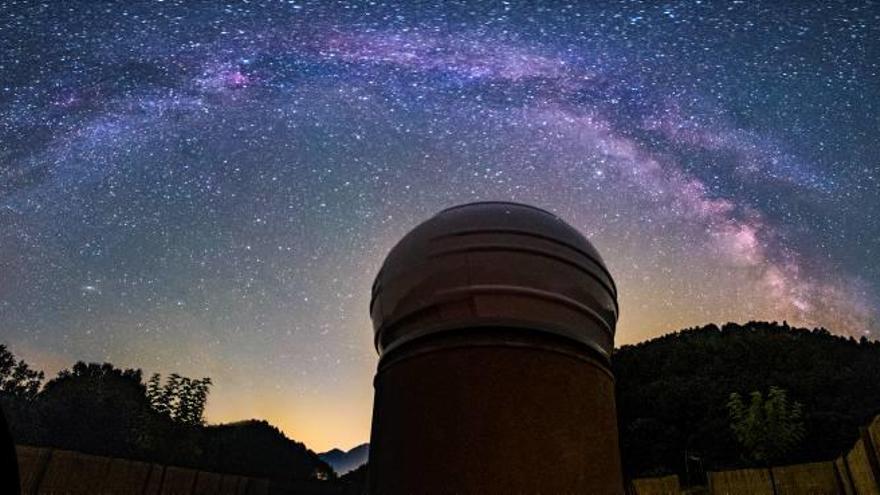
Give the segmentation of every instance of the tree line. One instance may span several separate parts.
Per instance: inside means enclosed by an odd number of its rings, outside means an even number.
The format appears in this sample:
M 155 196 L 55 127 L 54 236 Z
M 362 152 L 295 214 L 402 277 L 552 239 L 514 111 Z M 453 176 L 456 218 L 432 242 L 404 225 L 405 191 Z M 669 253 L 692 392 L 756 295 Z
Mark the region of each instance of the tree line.
M 623 464 L 627 477 L 677 473 L 686 481 L 698 482 L 702 472 L 760 465 L 797 463 L 832 459 L 850 449 L 862 427 L 880 412 L 880 342 L 834 335 L 826 329 L 791 328 L 786 322 L 751 322 L 691 328 L 616 349 L 612 356 Z M 213 426 L 204 424 L 204 408 L 212 384 L 209 378 L 194 379 L 175 374 L 152 376 L 144 383 L 140 370 L 114 368 L 111 364 L 78 363 L 42 385 L 43 374 L 17 359 L 0 344 L 0 403 L 9 418 L 14 438 L 20 443 L 55 447 L 87 452 L 288 481 L 317 477 L 334 477 L 331 469 L 303 445 L 288 438 L 263 420 Z M 349 478 L 364 479 L 365 468 Z
M 17 443 L 73 450 L 86 453 L 146 461 L 205 470 L 269 478 L 279 483 L 315 478 L 333 478 L 332 469 L 301 443 L 288 439 L 281 431 L 264 421 L 253 420 L 224 425 L 205 425 L 204 412 L 212 383 L 210 378 L 192 378 L 173 373 L 164 378 L 156 373 L 145 382 L 140 369 L 120 369 L 109 363 L 102 364 L 78 362 L 43 384 L 44 375 L 13 355 L 5 345 L 0 344 L 0 405 L 7 417 L 13 437 Z
M 832 459 L 851 448 L 861 428 L 880 412 L 880 342 L 835 335 L 824 328 L 808 329 L 791 327 L 785 322 L 751 322 L 743 324 L 708 325 L 672 333 L 649 341 L 616 349 L 611 360 L 616 380 L 619 425 L 624 468 L 629 477 L 678 473 L 684 480 L 700 472 L 762 465 L 797 463 Z

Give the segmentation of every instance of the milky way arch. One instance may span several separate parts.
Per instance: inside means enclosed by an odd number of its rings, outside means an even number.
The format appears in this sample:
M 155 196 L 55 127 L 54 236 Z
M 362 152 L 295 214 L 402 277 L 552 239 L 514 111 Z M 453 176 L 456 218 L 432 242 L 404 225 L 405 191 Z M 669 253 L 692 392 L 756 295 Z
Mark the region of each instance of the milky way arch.
M 82 358 L 216 377 L 211 420 L 265 416 L 318 447 L 365 439 L 369 417 L 369 378 L 374 362 L 366 304 L 371 280 L 385 252 L 407 230 L 442 207 L 473 200 L 504 199 L 532 203 L 558 213 L 594 240 L 619 283 L 622 313 L 617 342 L 633 342 L 687 325 L 750 319 L 782 320 L 860 337 L 874 329 L 880 273 L 873 259 L 880 235 L 877 174 L 878 12 L 869 3 L 790 7 L 763 4 L 680 2 L 651 6 L 633 2 L 541 7 L 512 3 L 481 7 L 449 2 L 422 6 L 288 3 L 199 6 L 169 2 L 124 6 L 86 2 L 60 6 L 12 2 L 0 8 L 3 57 L 0 61 L 0 324 L 12 348 L 50 370 Z

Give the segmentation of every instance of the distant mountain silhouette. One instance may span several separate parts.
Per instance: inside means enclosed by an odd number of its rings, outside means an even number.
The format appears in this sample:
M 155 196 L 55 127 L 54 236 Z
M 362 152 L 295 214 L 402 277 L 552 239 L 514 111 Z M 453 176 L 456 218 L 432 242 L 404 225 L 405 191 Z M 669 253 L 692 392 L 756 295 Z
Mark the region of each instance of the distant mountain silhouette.
M 802 403 L 806 436 L 782 464 L 832 459 L 848 449 L 858 436 L 859 428 L 880 411 L 880 344 L 863 337 L 859 339 L 834 335 L 824 328 L 813 329 L 793 328 L 786 323 L 749 322 L 745 324 L 708 325 L 662 336 L 640 344 L 624 346 L 615 350 L 612 360 L 617 390 L 617 403 L 624 468 L 629 476 L 674 473 L 685 475 L 684 457 L 692 458 L 691 472 L 698 467 L 716 470 L 744 466 L 743 452 L 732 434 L 727 404 L 733 391 L 747 396 L 754 391 L 767 392 L 771 385 L 785 389 L 790 399 Z
M 346 452 L 339 449 L 333 449 L 324 453 L 318 454 L 319 458 L 328 464 L 335 470 L 337 474 L 342 475 L 354 470 L 367 463 L 369 451 L 369 443 L 364 443 L 353 448 Z
M 245 473 L 250 476 L 269 478 L 276 482 L 293 482 L 299 480 L 312 478 L 318 471 L 327 471 L 327 464 L 301 442 L 290 439 L 276 427 L 264 420 L 251 419 L 232 423 L 206 426 L 202 428 L 203 464 L 218 472 Z

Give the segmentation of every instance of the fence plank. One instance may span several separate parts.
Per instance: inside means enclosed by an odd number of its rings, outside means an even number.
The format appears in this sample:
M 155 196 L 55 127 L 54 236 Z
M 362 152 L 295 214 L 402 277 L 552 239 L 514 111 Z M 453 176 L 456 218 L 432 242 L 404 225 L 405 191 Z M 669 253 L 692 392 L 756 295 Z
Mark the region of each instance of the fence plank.
M 51 452 L 50 449 L 17 445 L 16 452 L 20 475 L 21 493 L 24 495 L 35 495 L 39 487 L 39 483 L 46 469 Z
M 148 478 L 143 488 L 141 495 L 160 495 L 165 467 L 158 464 L 151 464 Z
M 861 437 L 865 443 L 865 447 L 874 478 L 880 486 L 880 415 L 877 415 L 868 426 L 860 429 L 860 433 Z
M 818 462 L 771 468 L 775 483 L 777 495 L 839 495 L 840 492 L 833 462 Z
M 267 479 L 249 478 L 248 481 L 246 493 L 248 495 L 269 495 L 269 482 Z
M 248 485 L 251 478 L 245 477 L 240 477 L 239 482 L 236 489 L 235 495 L 247 495 Z
M 161 495 L 192 495 L 198 472 L 195 470 L 172 466 L 166 466 L 161 491 Z
M 651 478 L 632 479 L 632 491 L 634 495 L 680 495 L 681 492 L 679 480 L 677 475 L 670 476 Z
M 106 475 L 110 464 L 110 458 L 97 456 L 62 450 L 54 450 L 50 458 L 44 475 L 39 487 L 39 493 L 90 494 L 94 493 Z
M 111 458 L 106 476 L 100 485 L 100 493 L 107 495 L 120 494 L 143 493 L 150 476 L 151 469 L 151 465 L 148 463 L 116 458 Z
M 214 495 L 220 493 L 222 481 L 222 475 L 217 473 L 202 471 L 198 471 L 194 492 L 195 495 Z
M 217 491 L 218 495 L 238 495 L 238 486 L 240 482 L 241 477 L 236 475 L 224 474 L 221 480 L 218 492 Z
M 852 450 L 847 454 L 846 459 L 855 492 L 860 495 L 880 495 L 880 490 L 873 473 L 863 439 L 859 439 L 855 444 Z
M 774 492 L 769 469 L 744 469 L 731 471 L 709 472 L 708 475 L 710 493 L 714 495 L 773 495 Z

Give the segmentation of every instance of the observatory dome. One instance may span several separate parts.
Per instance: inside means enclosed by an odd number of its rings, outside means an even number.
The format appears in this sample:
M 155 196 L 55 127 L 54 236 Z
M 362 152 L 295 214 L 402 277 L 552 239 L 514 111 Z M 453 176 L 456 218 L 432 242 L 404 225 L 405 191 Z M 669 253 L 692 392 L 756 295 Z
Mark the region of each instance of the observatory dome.
M 373 285 L 370 309 L 375 331 L 375 343 L 380 356 L 405 343 L 451 331 L 467 332 L 474 329 L 498 328 L 526 332 L 540 332 L 588 346 L 605 358 L 610 355 L 618 313 L 616 286 L 598 252 L 583 235 L 554 214 L 529 205 L 505 202 L 481 202 L 462 205 L 444 210 L 414 228 L 390 251 Z

